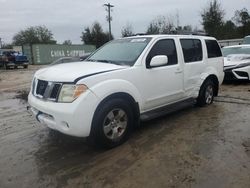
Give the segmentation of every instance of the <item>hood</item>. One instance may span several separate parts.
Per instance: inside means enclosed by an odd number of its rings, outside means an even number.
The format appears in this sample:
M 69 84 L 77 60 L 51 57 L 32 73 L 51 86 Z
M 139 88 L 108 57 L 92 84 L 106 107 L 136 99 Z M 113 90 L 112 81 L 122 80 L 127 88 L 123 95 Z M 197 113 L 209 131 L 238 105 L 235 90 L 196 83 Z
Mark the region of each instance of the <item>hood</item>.
M 38 79 L 56 82 L 73 82 L 80 78 L 81 77 L 85 77 L 90 76 L 94 74 L 102 73 L 110 71 L 124 68 L 124 66 L 117 65 L 106 63 L 91 62 L 87 62 L 81 61 L 83 62 L 76 62 L 61 64 L 56 65 L 38 70 L 34 76 Z
M 226 56 L 228 57 L 224 57 L 224 65 L 225 67 L 232 66 L 236 66 L 243 63 L 247 63 L 250 62 L 250 55 L 248 54 L 233 54 L 231 55 Z

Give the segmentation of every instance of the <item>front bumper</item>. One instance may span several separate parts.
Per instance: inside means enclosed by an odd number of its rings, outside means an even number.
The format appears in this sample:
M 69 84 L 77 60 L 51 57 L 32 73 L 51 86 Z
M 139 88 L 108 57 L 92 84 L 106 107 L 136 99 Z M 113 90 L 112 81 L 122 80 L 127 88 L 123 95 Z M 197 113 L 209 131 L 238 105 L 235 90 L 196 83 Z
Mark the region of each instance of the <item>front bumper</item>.
M 250 66 L 245 66 L 247 67 L 236 68 L 238 67 L 229 68 L 225 67 L 224 69 L 225 75 L 224 80 L 249 80 L 250 78 Z
M 81 96 L 71 103 L 58 103 L 49 101 L 45 101 L 38 98 L 34 96 L 30 93 L 28 99 L 31 108 L 30 109 L 38 121 L 52 129 L 54 129 L 68 135 L 80 137 L 85 137 L 89 136 L 91 128 L 92 119 L 96 108 L 98 104 L 98 99 L 91 91 L 87 91 L 87 92 L 81 95 Z

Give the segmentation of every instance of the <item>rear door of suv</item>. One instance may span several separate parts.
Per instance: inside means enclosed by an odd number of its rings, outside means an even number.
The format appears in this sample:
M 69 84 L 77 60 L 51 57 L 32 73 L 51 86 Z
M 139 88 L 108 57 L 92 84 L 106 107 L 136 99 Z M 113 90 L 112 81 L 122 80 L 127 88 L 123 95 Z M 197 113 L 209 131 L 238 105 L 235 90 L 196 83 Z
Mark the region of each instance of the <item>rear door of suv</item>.
M 200 78 L 201 75 L 205 68 L 204 58 L 205 54 L 204 50 L 202 46 L 204 46 L 204 41 L 198 38 L 179 38 L 182 51 L 184 64 L 183 66 L 184 72 L 184 84 L 185 96 L 187 97 L 191 97 L 195 89 L 199 86 Z

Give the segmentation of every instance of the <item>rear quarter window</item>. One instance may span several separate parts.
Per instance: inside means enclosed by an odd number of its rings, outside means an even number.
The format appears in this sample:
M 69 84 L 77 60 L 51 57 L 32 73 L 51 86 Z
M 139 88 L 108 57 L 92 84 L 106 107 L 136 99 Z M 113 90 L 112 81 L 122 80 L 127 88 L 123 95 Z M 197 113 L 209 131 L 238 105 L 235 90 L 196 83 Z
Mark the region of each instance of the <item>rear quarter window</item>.
M 221 57 L 222 55 L 221 49 L 220 48 L 216 40 L 205 40 L 207 50 L 208 58 L 210 58 Z

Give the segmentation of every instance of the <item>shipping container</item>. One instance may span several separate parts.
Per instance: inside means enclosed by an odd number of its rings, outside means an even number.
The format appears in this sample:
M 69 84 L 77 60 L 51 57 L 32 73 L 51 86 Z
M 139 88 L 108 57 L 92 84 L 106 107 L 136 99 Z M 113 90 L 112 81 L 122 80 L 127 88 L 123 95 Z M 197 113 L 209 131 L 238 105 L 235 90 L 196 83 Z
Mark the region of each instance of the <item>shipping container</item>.
M 23 52 L 28 58 L 30 64 L 49 64 L 58 59 L 62 57 L 79 57 L 85 55 L 86 53 L 90 53 L 94 51 L 96 46 L 92 45 L 70 45 L 50 44 L 34 44 L 32 45 L 23 45 Z

